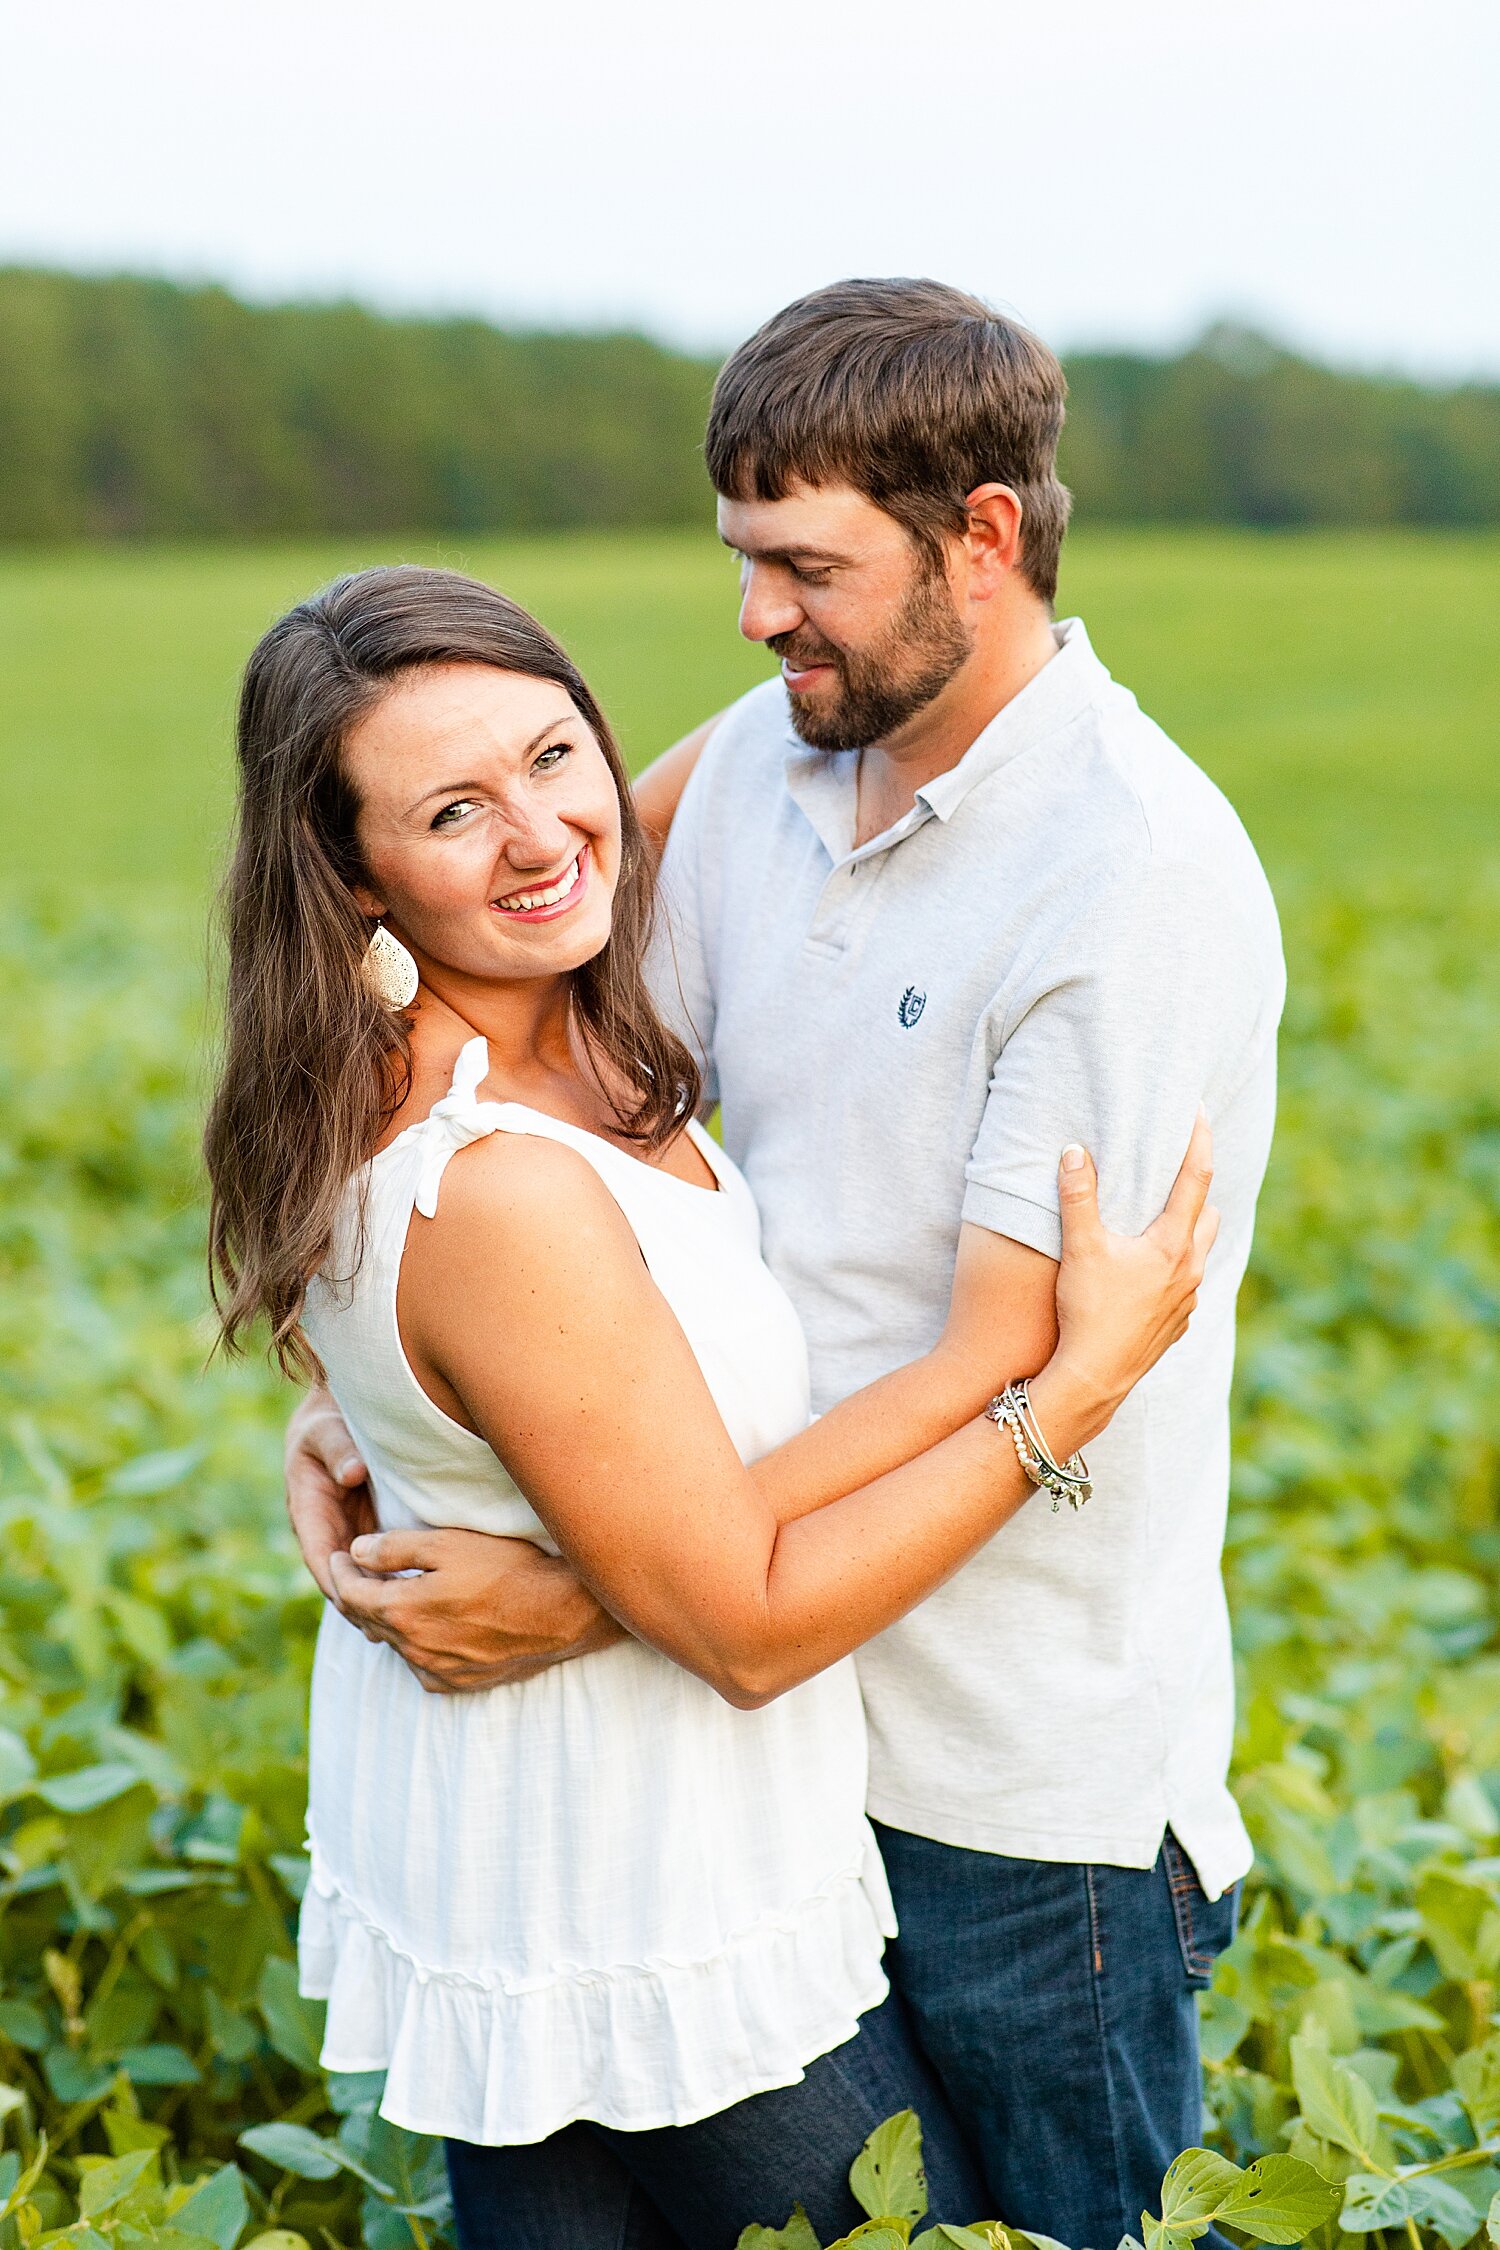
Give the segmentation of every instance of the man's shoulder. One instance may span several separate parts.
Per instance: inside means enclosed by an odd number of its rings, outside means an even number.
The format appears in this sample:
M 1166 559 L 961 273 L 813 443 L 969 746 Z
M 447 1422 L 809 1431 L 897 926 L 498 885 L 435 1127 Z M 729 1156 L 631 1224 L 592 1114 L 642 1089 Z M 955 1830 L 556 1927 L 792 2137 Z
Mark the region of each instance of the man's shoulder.
M 1154 853 L 1169 853 L 1185 847 L 1237 849 L 1250 842 L 1238 815 L 1225 793 L 1155 719 L 1141 709 L 1133 695 L 1111 683 L 1112 691 L 1102 701 L 1099 720 L 1103 747 L 1121 782 L 1137 801 Z
M 1270 903 L 1270 892 L 1256 849 L 1236 809 L 1217 784 L 1138 703 L 1129 690 L 1109 679 L 1072 729 L 1070 752 L 1057 774 L 1068 829 L 1080 851 L 1097 853 L 1111 871 L 1111 886 L 1151 880 L 1174 870 L 1226 884 L 1245 901 Z
M 758 684 L 726 709 L 711 733 L 693 779 L 701 798 L 716 802 L 764 794 L 766 782 L 783 782 L 787 754 L 793 740 L 785 686 L 778 675 Z

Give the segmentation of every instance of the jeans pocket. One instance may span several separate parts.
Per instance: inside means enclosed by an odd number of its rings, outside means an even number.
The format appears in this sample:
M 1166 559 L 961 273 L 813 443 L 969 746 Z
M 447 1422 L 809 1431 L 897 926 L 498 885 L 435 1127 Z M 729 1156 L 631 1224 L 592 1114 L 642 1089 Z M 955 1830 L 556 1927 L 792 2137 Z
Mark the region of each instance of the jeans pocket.
M 1170 1829 L 1163 1840 L 1163 1863 L 1167 1874 L 1179 1946 L 1188 1982 L 1195 1989 L 1209 1986 L 1217 1958 L 1232 1943 L 1236 1929 L 1241 1885 L 1236 1882 L 1216 1900 L 1209 1901 L 1192 1864 Z

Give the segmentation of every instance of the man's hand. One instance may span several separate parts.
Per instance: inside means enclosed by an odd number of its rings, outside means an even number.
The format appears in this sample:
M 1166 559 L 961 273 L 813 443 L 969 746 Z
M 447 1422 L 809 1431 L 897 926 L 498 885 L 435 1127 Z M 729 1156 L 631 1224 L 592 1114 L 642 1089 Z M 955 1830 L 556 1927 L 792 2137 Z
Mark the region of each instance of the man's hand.
M 312 1390 L 298 1405 L 287 1428 L 285 1451 L 285 1485 L 288 1514 L 305 1563 L 325 1597 L 338 1603 L 329 1565 L 335 1553 L 346 1554 L 355 1537 L 375 1529 L 376 1521 L 365 1467 L 329 1391 L 320 1388 Z
M 328 1563 L 334 1598 L 343 1614 L 372 1640 L 386 1640 L 432 1693 L 471 1692 L 525 1680 L 559 1662 L 609 1646 L 625 1636 L 622 1628 L 590 1595 L 564 1560 L 546 1555 L 530 1541 L 458 1529 L 423 1528 L 370 1534 L 357 1538 L 350 1554 L 333 1552 Z

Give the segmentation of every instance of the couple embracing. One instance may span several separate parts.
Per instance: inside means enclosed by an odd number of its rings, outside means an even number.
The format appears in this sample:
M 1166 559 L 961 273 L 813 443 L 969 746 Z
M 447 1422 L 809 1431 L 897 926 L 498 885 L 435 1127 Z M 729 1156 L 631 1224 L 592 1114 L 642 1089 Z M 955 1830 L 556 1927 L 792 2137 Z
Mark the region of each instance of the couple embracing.
M 1228 805 L 1051 609 L 1068 500 L 1054 473 L 1065 386 L 1050 352 L 977 301 L 930 281 L 841 283 L 790 306 L 731 357 L 716 386 L 706 446 L 724 540 L 741 557 L 741 631 L 779 656 L 781 673 L 665 755 L 631 792 L 606 719 L 566 652 L 511 600 L 454 573 L 380 568 L 338 582 L 280 619 L 251 657 L 242 699 L 227 1058 L 208 1133 L 220 1308 L 230 1338 L 264 1315 L 286 1366 L 316 1380 L 288 1437 L 292 1521 L 327 1602 L 314 1673 L 303 1989 L 327 1998 L 327 2066 L 386 2072 L 385 2114 L 446 2140 L 461 2250 L 722 2250 L 799 2195 L 824 2240 L 856 2222 L 846 2166 L 873 2125 L 908 2104 L 922 2116 L 934 2215 L 1009 2223 L 1110 2250 L 1201 2122 L 1194 1994 L 1229 1935 L 1250 1848 L 1226 1784 L 1233 1693 L 1221 1560 L 1234 1308 L 1271 1132 L 1283 974 L 1274 905 Z

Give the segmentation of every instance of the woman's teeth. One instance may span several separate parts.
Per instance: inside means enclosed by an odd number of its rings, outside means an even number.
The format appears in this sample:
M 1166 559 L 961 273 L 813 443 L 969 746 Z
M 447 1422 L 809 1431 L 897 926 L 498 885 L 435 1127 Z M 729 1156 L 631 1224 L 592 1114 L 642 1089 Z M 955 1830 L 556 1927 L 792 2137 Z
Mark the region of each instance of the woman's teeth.
M 559 903 L 574 887 L 579 877 L 579 856 L 575 858 L 555 884 L 545 889 L 511 894 L 495 902 L 498 909 L 503 912 L 531 911 Z

